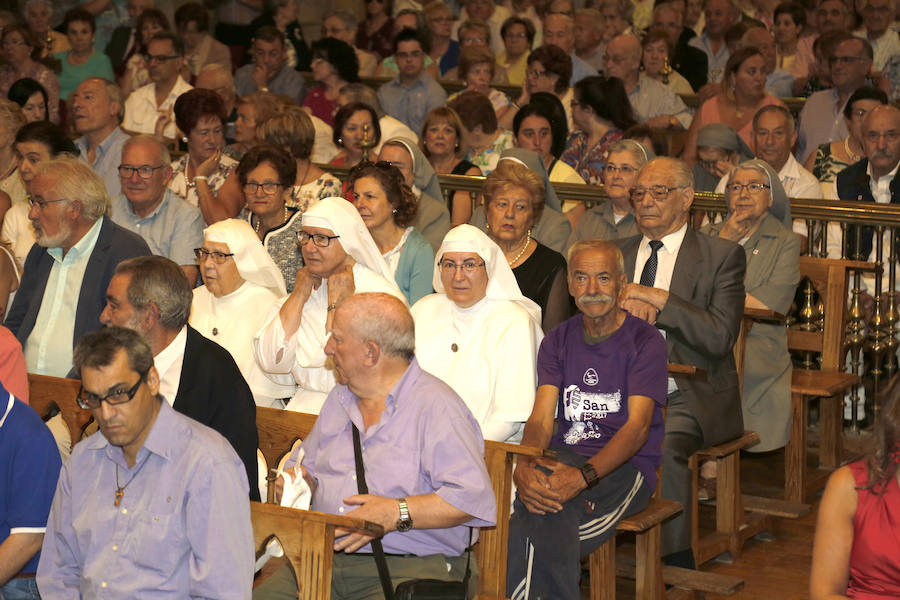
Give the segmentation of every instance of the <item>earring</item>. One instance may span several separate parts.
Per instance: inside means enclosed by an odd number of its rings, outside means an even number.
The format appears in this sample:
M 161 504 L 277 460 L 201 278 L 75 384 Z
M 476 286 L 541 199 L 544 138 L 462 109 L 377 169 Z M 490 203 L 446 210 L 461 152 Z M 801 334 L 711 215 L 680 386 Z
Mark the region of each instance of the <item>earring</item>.
M 338 143 L 339 145 L 343 145 L 343 142 L 342 137 L 339 137 L 338 139 Z
M 397 214 L 397 212 L 398 212 L 396 208 L 394 209 L 392 209 L 392 214 Z
M 182 142 L 184 143 L 188 143 L 188 139 L 187 136 L 183 136 L 182 138 Z

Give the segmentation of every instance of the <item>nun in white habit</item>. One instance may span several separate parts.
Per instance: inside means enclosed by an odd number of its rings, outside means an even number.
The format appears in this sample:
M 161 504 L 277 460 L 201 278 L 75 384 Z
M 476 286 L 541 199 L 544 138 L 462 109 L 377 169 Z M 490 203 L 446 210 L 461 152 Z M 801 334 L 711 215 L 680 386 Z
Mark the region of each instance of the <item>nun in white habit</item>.
M 536 356 L 543 334 L 541 328 L 541 312 L 538 305 L 521 294 L 513 274 L 500 248 L 479 229 L 469 225 L 461 225 L 448 232 L 436 256 L 433 284 L 437 293 L 422 298 L 412 308 L 416 337 L 416 356 L 422 368 L 440 378 L 459 394 L 480 424 L 485 440 L 520 442 L 523 425 L 531 413 L 536 387 Z
M 203 286 L 194 289 L 190 324 L 203 335 L 221 345 L 230 352 L 252 392 L 257 405 L 280 408 L 284 406 L 281 400 L 292 398 L 296 386 L 290 375 L 274 379 L 264 374 L 254 359 L 252 341 L 257 331 L 264 325 L 266 316 L 286 293 L 284 280 L 280 270 L 260 242 L 252 227 L 246 222 L 234 218 L 214 223 L 204 231 L 203 250 L 234 256 L 204 256 L 200 263 Z
M 343 198 L 332 197 L 321 200 L 304 212 L 299 237 L 305 266 L 299 270 L 294 290 L 268 313 L 263 327 L 257 332 L 253 346 L 257 362 L 269 376 L 290 375 L 298 387 L 286 409 L 318 414 L 327 395 L 336 383 L 333 370 L 326 362 L 324 350 L 333 309 L 340 301 L 356 292 L 386 292 L 406 302 L 388 267 L 355 207 Z

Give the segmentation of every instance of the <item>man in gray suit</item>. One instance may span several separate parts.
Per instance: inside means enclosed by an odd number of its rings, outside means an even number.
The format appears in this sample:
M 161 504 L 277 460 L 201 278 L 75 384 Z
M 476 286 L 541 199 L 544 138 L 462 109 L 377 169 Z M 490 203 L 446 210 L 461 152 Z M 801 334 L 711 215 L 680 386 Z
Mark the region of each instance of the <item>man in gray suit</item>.
M 639 172 L 632 194 L 632 203 L 640 235 L 620 241 L 629 282 L 620 299 L 623 308 L 657 326 L 667 338 L 669 362 L 693 365 L 707 371 L 706 381 L 680 376 L 669 377 L 661 488 L 663 497 L 680 501 L 686 510 L 663 526 L 662 552 L 668 564 L 693 568 L 694 562 L 691 550 L 691 477 L 687 459 L 697 450 L 742 435 L 743 429 L 739 385 L 732 351 L 738 334 L 744 303 L 745 254 L 739 244 L 697 233 L 689 225 L 689 211 L 694 195 L 692 171 L 683 161 L 662 157 L 646 163 Z

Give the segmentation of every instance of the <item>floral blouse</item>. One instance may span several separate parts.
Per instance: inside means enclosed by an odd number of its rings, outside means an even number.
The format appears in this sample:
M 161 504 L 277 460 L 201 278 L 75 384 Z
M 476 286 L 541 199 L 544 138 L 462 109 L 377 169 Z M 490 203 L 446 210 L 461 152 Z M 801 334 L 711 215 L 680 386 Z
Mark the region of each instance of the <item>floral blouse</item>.
M 171 191 L 194 206 L 198 206 L 198 199 L 196 189 L 192 181 L 188 181 L 186 175 L 189 153 L 185 155 L 171 164 L 173 175 L 168 186 Z M 207 182 L 210 189 L 214 194 L 220 189 L 231 172 L 238 165 L 237 161 L 223 154 L 214 173 L 208 177 Z
M 290 199 L 287 201 L 287 205 L 292 208 L 296 208 L 302 213 L 323 198 L 332 197 L 342 197 L 342 188 L 340 180 L 330 173 L 325 173 L 314 181 L 305 184 L 301 186 L 293 186 Z
M 588 135 L 581 131 L 571 133 L 566 143 L 566 148 L 559 160 L 573 167 L 588 184 L 597 185 L 602 184 L 602 174 L 607 158 L 609 148 L 612 143 L 622 138 L 623 132 L 616 129 L 609 129 L 593 147 L 587 148 Z
M 479 168 L 485 176 L 495 169 L 500 158 L 501 153 L 505 150 L 514 147 L 514 136 L 512 130 L 500 130 L 499 134 L 495 139 L 491 146 L 475 155 L 470 151 L 465 158 Z

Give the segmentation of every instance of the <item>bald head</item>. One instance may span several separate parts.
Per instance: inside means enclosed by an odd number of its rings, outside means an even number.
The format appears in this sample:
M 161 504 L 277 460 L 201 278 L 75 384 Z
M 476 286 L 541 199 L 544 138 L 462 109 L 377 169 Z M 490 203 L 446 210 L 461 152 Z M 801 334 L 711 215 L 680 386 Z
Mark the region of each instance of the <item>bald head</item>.
M 900 109 L 890 105 L 880 105 L 871 110 L 866 116 L 862 126 L 863 144 L 871 166 L 873 175 L 879 178 L 891 172 L 900 162 Z
M 642 51 L 641 44 L 637 37 L 632 34 L 622 34 L 612 39 L 607 46 L 605 59 L 608 75 L 623 80 L 636 77 L 640 66 Z
M 210 90 L 216 92 L 225 103 L 227 111 L 230 113 L 233 109 L 235 100 L 234 81 L 232 76 L 230 70 L 218 64 L 210 64 L 203 67 L 197 76 L 195 86 L 197 88 Z
M 359 293 L 351 296 L 340 303 L 335 313 L 335 320 L 340 314 L 342 321 L 349 324 L 349 332 L 361 342 L 366 343 L 371 342 L 378 346 L 382 354 L 389 357 L 402 358 L 408 361 L 412 358 L 415 346 L 415 338 L 414 323 L 408 307 L 396 297 L 385 293 Z

